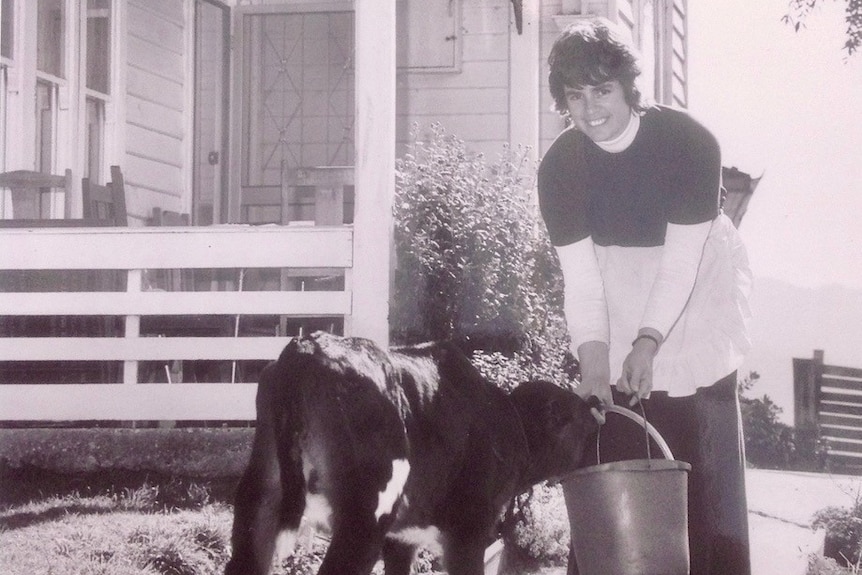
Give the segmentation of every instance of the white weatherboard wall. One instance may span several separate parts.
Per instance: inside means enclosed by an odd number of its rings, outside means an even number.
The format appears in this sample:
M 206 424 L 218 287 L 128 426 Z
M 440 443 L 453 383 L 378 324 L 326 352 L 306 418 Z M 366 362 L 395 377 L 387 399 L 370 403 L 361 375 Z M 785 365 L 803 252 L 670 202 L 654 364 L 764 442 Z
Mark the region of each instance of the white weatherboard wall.
M 456 71 L 430 71 L 415 67 L 399 71 L 397 89 L 397 136 L 400 154 L 410 139 L 410 130 L 415 121 L 423 131 L 433 122 L 440 122 L 447 132 L 467 141 L 471 150 L 485 153 L 491 157 L 495 157 L 509 140 L 509 28 L 512 7 L 510 0 L 461 0 L 452 4 L 460 5 L 461 15 L 460 37 L 461 49 Z M 447 33 L 441 29 L 440 34 Z
M 130 218 L 140 222 L 151 214 L 153 205 L 181 212 L 184 190 L 191 190 L 187 176 L 189 169 L 187 165 L 191 143 L 187 135 L 192 112 L 188 95 L 193 78 L 188 72 L 190 56 L 187 27 L 192 26 L 187 3 L 173 0 L 129 0 L 127 5 L 125 47 L 127 65 L 123 71 L 126 75 L 125 98 L 125 153 L 122 157 L 121 164 L 125 177 Z

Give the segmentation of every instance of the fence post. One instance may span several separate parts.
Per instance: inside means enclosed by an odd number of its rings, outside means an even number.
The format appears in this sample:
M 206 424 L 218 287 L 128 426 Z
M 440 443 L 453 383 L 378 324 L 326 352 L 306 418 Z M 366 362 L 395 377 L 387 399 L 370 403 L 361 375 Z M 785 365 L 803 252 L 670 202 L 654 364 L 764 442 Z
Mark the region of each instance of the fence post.
M 133 358 L 124 360 L 123 365 L 123 383 L 127 385 L 135 385 L 138 383 L 139 365 L 138 360 Z M 141 293 L 143 271 L 139 269 L 131 269 L 127 271 L 127 281 L 126 288 L 129 293 Z M 138 315 L 127 315 L 125 318 L 125 330 L 124 337 L 128 339 L 140 338 L 140 323 L 141 317 Z
M 818 416 L 820 388 L 824 355 L 823 350 L 814 350 L 813 359 L 793 358 L 794 396 L 794 421 L 796 429 L 803 434 L 812 434 L 816 436 L 818 424 Z

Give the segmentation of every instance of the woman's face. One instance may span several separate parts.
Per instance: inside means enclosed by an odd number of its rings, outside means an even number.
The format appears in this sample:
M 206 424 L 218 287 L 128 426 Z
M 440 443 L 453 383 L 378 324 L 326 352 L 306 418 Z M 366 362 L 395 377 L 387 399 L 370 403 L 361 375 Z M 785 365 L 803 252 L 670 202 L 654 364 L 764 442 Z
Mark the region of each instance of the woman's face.
M 573 122 L 577 128 L 595 142 L 601 142 L 613 139 L 620 135 L 627 127 L 631 114 L 631 109 L 626 101 L 623 88 L 618 80 L 612 80 L 596 85 L 589 85 L 578 88 L 565 87 L 565 94 L 569 113 Z

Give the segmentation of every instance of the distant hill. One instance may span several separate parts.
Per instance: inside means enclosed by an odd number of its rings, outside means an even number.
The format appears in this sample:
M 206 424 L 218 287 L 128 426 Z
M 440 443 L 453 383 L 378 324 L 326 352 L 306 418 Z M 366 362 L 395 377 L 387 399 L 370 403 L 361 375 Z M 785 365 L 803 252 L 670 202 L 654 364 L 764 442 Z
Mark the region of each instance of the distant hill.
M 792 357 L 811 358 L 815 349 L 823 349 L 825 364 L 862 367 L 862 289 L 854 289 L 837 286 L 828 286 L 817 288 L 804 288 L 769 278 L 757 278 L 752 303 L 753 320 L 752 331 L 754 346 L 740 373 L 745 374 L 753 370 L 760 374 L 760 382 L 746 394 L 752 397 L 767 395 L 784 410 L 781 419 L 790 425 L 793 421 L 793 396 Z

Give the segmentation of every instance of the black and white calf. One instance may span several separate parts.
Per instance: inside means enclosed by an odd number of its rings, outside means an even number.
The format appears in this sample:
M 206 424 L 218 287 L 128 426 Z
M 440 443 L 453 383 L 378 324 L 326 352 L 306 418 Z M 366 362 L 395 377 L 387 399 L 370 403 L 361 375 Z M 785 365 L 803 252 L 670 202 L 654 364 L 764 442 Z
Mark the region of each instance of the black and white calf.
M 444 564 L 451 575 L 482 575 L 484 548 L 491 542 L 498 519 L 513 496 L 538 482 L 574 469 L 581 459 L 585 439 L 597 429 L 587 404 L 574 394 L 547 382 L 524 382 L 509 395 L 483 379 L 467 358 L 452 345 L 436 343 L 384 351 L 368 340 L 318 333 L 289 342 L 282 355 L 263 372 L 257 394 L 257 424 L 251 459 L 237 490 L 232 540 L 233 553 L 225 575 L 263 575 L 269 571 L 278 537 L 292 544 L 303 516 L 331 527 L 332 539 L 319 572 L 326 575 L 368 574 L 382 553 L 387 575 L 408 575 L 417 545 L 433 542 L 442 548 Z

